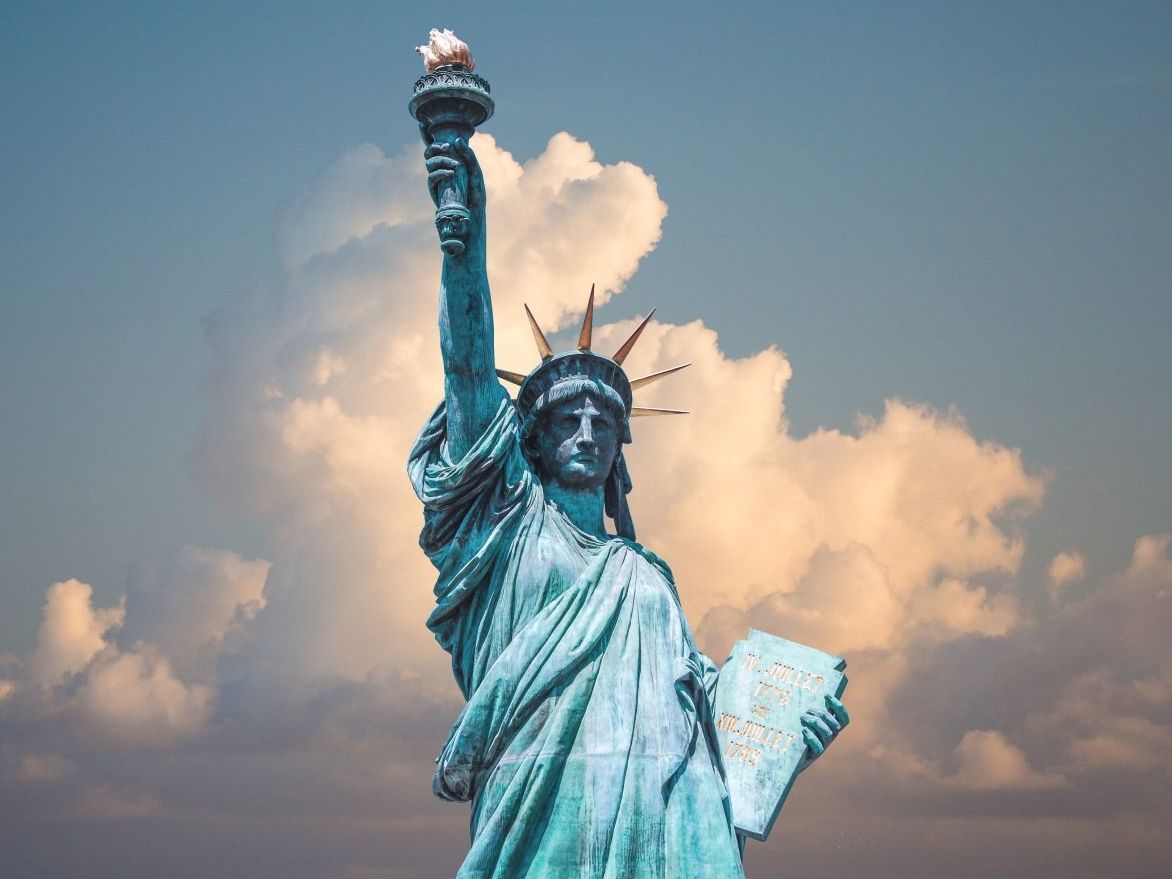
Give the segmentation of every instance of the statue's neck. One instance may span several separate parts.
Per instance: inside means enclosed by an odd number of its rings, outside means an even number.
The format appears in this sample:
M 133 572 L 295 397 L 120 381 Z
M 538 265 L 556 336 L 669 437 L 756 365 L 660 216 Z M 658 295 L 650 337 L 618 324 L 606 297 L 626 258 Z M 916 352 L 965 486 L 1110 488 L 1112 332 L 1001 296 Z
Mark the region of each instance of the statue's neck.
M 590 489 L 578 489 L 568 488 L 551 480 L 543 485 L 546 499 L 555 506 L 580 530 L 601 540 L 609 539 L 604 523 L 604 491 L 602 486 Z

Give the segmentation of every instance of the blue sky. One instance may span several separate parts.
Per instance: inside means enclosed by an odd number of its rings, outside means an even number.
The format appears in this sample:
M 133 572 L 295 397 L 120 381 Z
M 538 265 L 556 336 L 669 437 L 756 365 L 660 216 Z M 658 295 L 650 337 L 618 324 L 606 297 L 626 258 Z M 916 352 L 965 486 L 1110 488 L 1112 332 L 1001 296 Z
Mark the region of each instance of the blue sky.
M 1048 509 L 1031 525 L 1042 559 L 1068 542 L 1092 549 L 1091 566 L 1118 564 L 1136 532 L 1168 527 L 1172 477 L 1160 461 L 1172 432 L 1170 337 L 1172 126 L 1167 7 L 1162 4 L 845 5 L 833 10 L 793 5 L 679 5 L 667 20 L 652 7 L 511 5 L 508 10 L 456 3 L 445 8 L 450 25 L 478 36 L 476 51 L 502 101 L 490 128 L 517 156 L 533 155 L 557 129 L 589 138 L 603 160 L 632 160 L 655 175 L 670 210 L 661 245 L 634 279 L 621 307 L 628 314 L 657 305 L 666 319 L 706 318 L 733 355 L 780 344 L 798 371 L 787 408 L 797 430 L 847 426 L 890 396 L 961 408 L 977 434 L 1021 447 L 1031 465 L 1054 473 Z M 436 20 L 437 11 L 394 4 L 44 6 L 16 3 L 4 14 L 3 261 L 5 409 L 20 414 L 5 435 L 5 582 L 15 604 L 2 629 L 17 642 L 34 616 L 43 582 L 85 571 L 102 590 L 118 591 L 130 561 L 182 541 L 265 546 L 263 533 L 222 516 L 190 487 L 184 464 L 200 414 L 201 316 L 271 271 L 271 220 L 279 204 L 347 146 L 369 141 L 394 150 L 413 136 L 401 98 L 418 60 L 401 49 Z
M 540 154 L 559 130 L 589 142 L 603 165 L 629 161 L 653 176 L 668 210 L 660 241 L 602 317 L 621 321 L 658 306 L 657 318 L 675 325 L 701 318 L 734 359 L 778 345 L 793 369 L 784 405 L 795 438 L 824 428 L 857 433 L 859 416 L 882 417 L 887 398 L 959 411 L 973 437 L 1021 450 L 1025 471 L 1047 481 L 1045 499 L 1020 525 L 1026 552 L 1013 578 L 1023 608 L 1045 608 L 1047 565 L 1062 550 L 1085 557 L 1084 592 L 1127 566 L 1137 537 L 1172 531 L 1172 75 L 1172 9 L 1163 3 L 629 4 L 446 3 L 48 4 L 9 2 L 0 13 L 0 365 L 6 429 L 0 432 L 0 653 L 25 654 L 35 643 L 47 586 L 73 576 L 92 584 L 97 604 L 114 605 L 135 576 L 186 543 L 270 559 L 276 551 L 273 524 L 192 481 L 194 434 L 208 422 L 206 316 L 241 294 L 280 282 L 273 233 L 283 206 L 348 150 L 369 142 L 391 156 L 418 140 L 405 105 L 421 62 L 411 51 L 432 26 L 450 26 L 468 40 L 498 100 L 488 131 L 521 162 Z

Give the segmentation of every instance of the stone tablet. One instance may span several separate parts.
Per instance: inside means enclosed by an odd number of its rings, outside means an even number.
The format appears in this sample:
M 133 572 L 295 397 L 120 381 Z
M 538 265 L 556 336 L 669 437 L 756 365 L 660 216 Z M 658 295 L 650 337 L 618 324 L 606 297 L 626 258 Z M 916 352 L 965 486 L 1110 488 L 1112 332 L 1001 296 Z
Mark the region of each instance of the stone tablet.
M 756 630 L 751 630 L 748 639 L 737 642 L 719 675 L 714 706 L 715 720 L 722 751 L 736 830 L 759 841 L 766 839 L 792 785 L 805 748 L 799 716 L 809 708 L 825 708 L 825 694 L 841 697 L 847 683 L 844 659 Z

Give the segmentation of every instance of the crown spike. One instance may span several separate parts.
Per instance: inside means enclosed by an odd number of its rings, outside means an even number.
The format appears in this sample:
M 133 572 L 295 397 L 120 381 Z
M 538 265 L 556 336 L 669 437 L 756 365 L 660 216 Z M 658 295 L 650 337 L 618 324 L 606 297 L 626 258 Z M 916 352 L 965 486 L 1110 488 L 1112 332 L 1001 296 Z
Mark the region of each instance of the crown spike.
M 526 377 L 523 375 L 512 371 L 496 368 L 495 371 L 497 376 L 503 380 L 519 386 L 523 383 Z
M 646 326 L 654 314 L 656 309 L 653 308 L 651 311 L 637 327 L 628 339 L 616 353 L 612 356 L 612 360 L 616 363 L 621 365 L 629 354 Z
M 524 309 L 528 318 L 531 330 L 540 355 L 543 362 L 553 357 L 553 352 L 543 332 L 534 317 L 527 304 L 524 304 Z
M 691 365 L 689 362 L 632 380 L 630 383 L 632 390 L 637 390 Z
M 690 414 L 688 410 L 669 409 L 665 408 L 647 407 L 640 407 L 636 406 L 631 408 L 630 413 L 630 417 L 654 416 L 681 414 Z
M 593 319 L 595 286 L 592 282 L 592 284 L 580 333 L 577 348 L 581 351 L 589 351 L 591 347 Z

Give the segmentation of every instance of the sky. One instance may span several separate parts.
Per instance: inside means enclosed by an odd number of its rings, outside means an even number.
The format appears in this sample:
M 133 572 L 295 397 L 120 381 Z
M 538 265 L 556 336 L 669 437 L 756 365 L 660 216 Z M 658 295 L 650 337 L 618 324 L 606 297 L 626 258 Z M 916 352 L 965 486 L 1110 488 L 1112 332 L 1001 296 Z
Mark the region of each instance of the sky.
M 461 705 L 444 655 L 425 628 L 434 576 L 416 543 L 422 515 L 405 477 L 406 450 L 442 391 L 435 317 L 439 262 L 415 124 L 405 109 L 429 27 L 451 27 L 469 42 L 498 106 L 473 143 L 486 169 L 498 363 L 525 372 L 535 361 L 521 302 L 569 347 L 591 283 L 598 284 L 598 347 L 617 343 L 654 306 L 657 314 L 629 362 L 633 373 L 694 361 L 640 399 L 693 414 L 636 425 L 631 503 L 641 540 L 671 563 L 700 645 L 719 661 L 751 625 L 846 656 L 852 726 L 795 789 L 769 842 L 749 845 L 747 875 L 941 876 L 1164 876 L 1172 817 L 1172 402 L 1172 11 L 1160 3 L 864 4 L 626 4 L 9 4 L 0 9 L 0 400 L 0 874 L 26 876 L 409 877 L 453 874 L 467 845 L 467 808 L 431 798 L 431 763 Z

